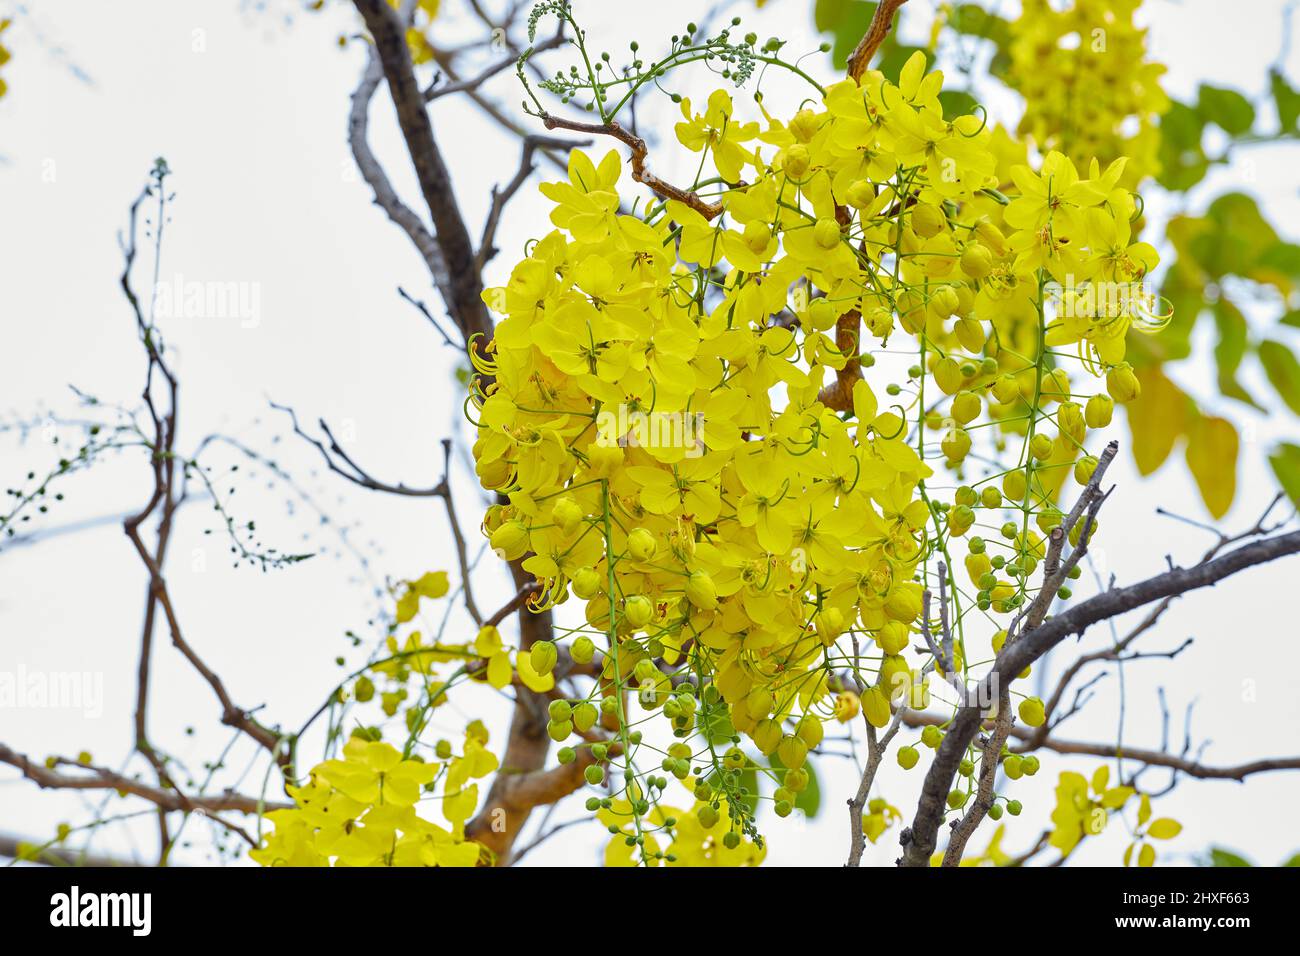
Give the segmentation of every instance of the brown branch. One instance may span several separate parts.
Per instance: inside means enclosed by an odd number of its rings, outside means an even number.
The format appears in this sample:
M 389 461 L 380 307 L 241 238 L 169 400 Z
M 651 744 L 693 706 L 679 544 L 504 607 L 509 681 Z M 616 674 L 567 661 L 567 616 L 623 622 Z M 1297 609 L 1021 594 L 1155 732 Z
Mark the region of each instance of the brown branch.
M 1219 766 L 1211 765 L 1163 750 L 1123 747 L 1112 744 L 1067 740 L 1050 737 L 1038 740 L 1033 728 L 1029 729 L 1013 726 L 1008 737 L 1021 742 L 1010 747 L 1011 752 L 1022 754 L 1043 750 L 1063 754 L 1112 759 L 1119 757 L 1152 767 L 1174 769 L 1198 779 L 1242 780 L 1254 774 L 1279 771 L 1300 770 L 1300 756 L 1261 758 L 1240 764 Z M 909 728 L 918 729 L 927 726 L 946 726 L 949 717 L 935 713 L 908 711 L 902 720 Z
M 883 738 L 877 739 L 876 728 L 867 721 L 864 713 L 863 718 L 867 731 L 868 759 L 854 797 L 848 800 L 851 841 L 849 856 L 846 865 L 851 868 L 859 867 L 865 848 L 865 836 L 863 829 L 862 816 L 874 780 L 889 744 L 900 729 L 907 708 L 901 704 Z
M 534 160 L 535 152 L 544 147 L 567 149 L 590 145 L 590 140 L 575 141 L 552 137 L 529 135 L 524 137 L 520 162 L 517 172 L 506 186 L 499 189 L 494 186 L 491 192 L 491 204 L 480 241 L 476 262 L 480 270 L 499 252 L 493 243 L 505 207 L 527 180 L 535 169 Z
M 492 332 L 492 323 L 481 297 L 482 283 L 475 262 L 474 249 L 454 192 L 449 172 L 436 141 L 423 96 L 416 82 L 402 19 L 385 0 L 353 0 L 373 39 L 408 152 L 433 223 L 437 242 L 448 271 L 448 307 L 467 342 L 481 334 L 485 345 Z
M 945 799 L 958 765 L 983 720 L 981 702 L 1000 692 L 1001 682 L 1013 679 L 1057 644 L 1074 634 L 1082 634 L 1088 627 L 1159 600 L 1209 586 L 1243 570 L 1300 552 L 1300 531 L 1249 543 L 1211 561 L 1188 568 L 1175 568 L 1129 587 L 1109 590 L 1076 605 L 1003 646 L 990 673 L 971 691 L 958 711 L 928 770 L 901 863 L 908 866 L 926 866 L 935 849 L 938 829 L 943 819 Z
M 1045 723 L 1034 731 L 1038 739 L 1044 739 L 1053 727 L 1052 718 L 1070 684 L 1083 668 L 1093 662 L 1121 661 L 1154 656 L 1174 656 L 1190 644 L 1190 639 L 1174 651 L 1157 654 L 1136 654 L 1125 657 L 1121 654 L 1156 625 L 1177 597 L 1173 595 L 1158 602 L 1144 618 L 1122 639 L 1109 648 L 1082 656 L 1074 661 L 1062 674 L 1045 705 Z M 1215 531 L 1218 540 L 1201 556 L 1200 564 L 1210 560 L 1227 547 L 1246 539 L 1272 533 L 1284 525 L 1285 521 L 1269 526 L 1268 518 L 1284 496 L 1280 492 L 1273 499 L 1252 527 L 1238 534 L 1228 535 Z M 1169 514 L 1162 509 L 1157 509 L 1158 513 Z
M 400 297 L 409 303 L 421 313 L 442 337 L 446 345 L 458 348 L 464 347 L 457 344 L 445 330 L 442 325 L 433 315 L 423 301 L 415 299 L 399 286 L 397 290 Z
M 63 773 L 36 762 L 0 742 L 0 762 L 14 766 L 27 778 L 43 789 L 86 790 L 112 790 L 142 798 L 167 811 L 183 811 L 200 810 L 209 816 L 224 811 L 252 814 L 259 814 L 292 806 L 285 803 L 272 802 L 231 792 L 217 796 L 187 795 L 175 790 L 151 786 L 106 768 L 82 764 L 66 758 L 54 758 L 55 765 L 86 771 L 75 775 Z
M 0 857 L 31 863 L 54 866 L 100 868 L 139 867 L 143 864 L 130 860 L 90 853 L 64 846 L 43 846 L 40 841 L 26 840 L 7 834 L 0 834 Z
M 140 533 L 140 526 L 161 503 L 172 499 L 175 471 L 174 445 L 178 412 L 178 381 L 164 359 L 157 329 L 145 317 L 130 281 L 136 250 L 135 239 L 138 207 L 148 193 L 147 188 L 130 207 L 128 231 L 122 241 L 124 264 L 120 285 L 132 309 L 148 359 L 143 399 L 154 426 L 152 465 L 154 481 L 151 496 L 142 510 L 124 520 L 124 529 L 149 573 L 149 599 L 147 617 L 155 606 L 163 611 L 174 645 L 211 687 L 222 707 L 222 722 L 243 732 L 275 754 L 280 736 L 251 719 L 245 711 L 234 704 L 219 676 L 209 668 L 184 638 L 162 571 L 159 555 L 151 554 Z M 167 382 L 169 407 L 165 415 L 159 412 L 153 392 L 155 369 Z M 161 763 L 146 741 L 142 751 L 165 781 L 166 775 Z M 143 698 L 138 696 L 137 745 L 143 728 Z M 138 675 L 143 677 L 147 693 L 148 662 L 143 653 Z M 164 526 L 160 531 L 169 530 L 171 505 L 165 505 Z M 161 194 L 165 187 L 159 178 L 158 187 Z
M 400 199 L 381 165 L 369 147 L 368 138 L 369 105 L 383 75 L 383 67 L 374 49 L 370 47 L 366 66 L 359 85 L 352 95 L 348 126 L 348 140 L 355 161 L 362 176 L 374 194 L 374 201 L 396 225 L 404 231 L 424 261 L 433 282 L 450 308 L 454 296 L 449 272 L 440 246 L 418 215 Z
M 1010 704 L 1009 686 L 1004 684 L 999 696 L 998 713 L 993 731 L 985 742 L 982 752 L 978 785 L 974 801 L 954 828 L 942 861 L 944 867 L 958 866 L 968 841 L 992 807 L 995 799 L 994 786 L 1002 748 L 1012 728 L 1013 719 Z
M 513 53 L 486 67 L 474 76 L 445 84 L 441 86 L 432 86 L 424 92 L 423 96 L 426 101 L 431 102 L 441 97 L 457 93 L 476 91 L 491 78 L 515 66 L 518 61 L 518 55 Z M 566 39 L 562 27 L 557 33 L 538 43 L 530 49 L 529 54 L 534 55 L 553 49 L 561 45 Z
M 1032 739 L 1028 732 L 1022 730 L 1012 735 L 1026 741 L 1025 745 L 1010 748 L 1016 753 L 1025 753 L 1040 749 L 1068 755 L 1083 755 L 1109 759 L 1120 757 L 1150 766 L 1173 769 L 1198 779 L 1227 779 L 1241 781 L 1253 774 L 1284 770 L 1300 770 L 1300 757 L 1262 758 L 1237 765 L 1213 766 L 1163 751 L 1095 743 L 1061 740 L 1049 737 L 1039 741 Z
M 717 218 L 724 210 L 721 202 L 709 203 L 694 192 L 677 187 L 661 179 L 647 169 L 648 147 L 645 140 L 624 127 L 616 121 L 600 124 L 587 123 L 567 120 L 548 114 L 542 114 L 543 125 L 549 130 L 562 129 L 583 133 L 611 136 L 631 148 L 631 163 L 633 179 L 651 189 L 662 198 L 679 201 L 698 212 L 709 220 Z
M 857 381 L 863 378 L 860 360 L 860 310 L 852 309 L 838 317 L 835 328 L 836 347 L 846 355 L 852 349 L 852 356 L 837 373 L 833 382 L 821 389 L 817 398 L 824 406 L 835 411 L 850 411 L 853 407 L 853 389 Z
M 883 43 L 892 27 L 895 14 L 907 0 L 880 0 L 873 17 L 865 34 L 848 58 L 847 69 L 848 75 L 858 82 L 867 69 L 871 59 Z

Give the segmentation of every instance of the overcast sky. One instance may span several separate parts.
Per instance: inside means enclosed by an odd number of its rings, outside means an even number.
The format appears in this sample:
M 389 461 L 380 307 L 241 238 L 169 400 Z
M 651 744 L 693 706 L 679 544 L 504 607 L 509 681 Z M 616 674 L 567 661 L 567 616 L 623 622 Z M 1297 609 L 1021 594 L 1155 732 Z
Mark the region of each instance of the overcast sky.
M 176 316 L 165 325 L 182 383 L 182 448 L 212 432 L 228 434 L 283 463 L 309 501 L 228 450 L 216 449 L 213 465 L 243 464 L 232 510 L 281 550 L 323 552 L 307 563 L 269 574 L 231 567 L 205 503 L 187 505 L 177 529 L 168 578 L 188 636 L 245 706 L 266 705 L 259 718 L 296 727 L 342 677 L 334 657 L 360 662 L 344 632 L 373 637 L 374 582 L 455 566 L 439 504 L 367 495 L 326 474 L 267 401 L 293 405 L 308 424 L 324 416 L 376 476 L 415 485 L 439 480 L 443 436 L 465 436 L 456 356 L 396 292 L 398 285 L 438 306 L 419 258 L 372 203 L 346 149 L 346 112 L 365 57 L 357 44 L 341 51 L 335 38 L 356 28 L 346 4 L 311 15 L 284 1 L 263 10 L 237 0 L 3 3 L 17 20 L 5 38 L 15 57 L 2 71 L 10 92 L 0 103 L 0 416 L 41 420 L 45 411 L 77 415 L 70 384 L 107 402 L 133 403 L 142 385 L 142 355 L 117 282 L 122 265 L 115 237 L 156 156 L 167 157 L 177 193 L 160 266 L 163 282 L 236 283 L 246 307 L 221 318 Z M 0 709 L 0 741 L 36 757 L 85 750 L 114 766 L 128 751 L 145 578 L 117 517 L 144 504 L 151 487 L 146 462 L 131 457 L 67 482 L 67 499 L 37 526 L 51 532 L 89 521 L 91 527 L 0 551 L 0 672 L 87 672 L 102 676 L 102 714 L 73 709 Z M 1193 733 L 1211 764 L 1293 753 L 1300 744 L 1295 614 L 1285 596 L 1296 580 L 1296 565 L 1268 567 L 1177 603 L 1145 647 L 1165 650 L 1192 636 L 1196 644 L 1175 661 L 1128 666 L 1124 739 L 1136 747 L 1160 745 L 1159 686 L 1165 688 L 1179 748 L 1184 709 L 1195 701 Z M 1184 99 L 1202 79 L 1261 94 L 1281 40 L 1281 2 L 1230 3 L 1148 2 L 1153 56 L 1169 64 L 1168 91 Z M 1157 807 L 1187 826 L 1166 855 L 1179 863 L 1216 841 L 1272 864 L 1300 847 L 1288 810 L 1300 795 L 1300 774 L 1256 778 L 1247 784 L 1185 782 Z M 1123 583 L 1160 570 L 1167 553 L 1188 562 L 1212 542 L 1212 534 L 1154 514 L 1157 506 L 1203 520 L 1205 513 L 1181 462 L 1140 480 L 1123 456 L 1113 473 L 1119 488 L 1103 515 L 1102 564 Z M 452 97 L 432 112 L 472 234 L 478 235 L 491 185 L 510 179 L 518 162 L 518 146 Z M 159 634 L 151 725 L 157 740 L 195 768 L 226 745 L 212 695 Z M 857 781 L 849 759 L 820 760 L 825 810 L 805 828 L 765 815 L 772 863 L 839 864 L 847 846 L 842 804 Z M 1293 146 L 1260 148 L 1214 177 L 1209 189 L 1249 189 L 1276 224 L 1300 221 Z M 699 11 L 697 1 L 579 4 L 592 35 L 613 50 L 634 36 L 651 49 Z M 41 792 L 6 768 L 0 770 L 1 830 L 39 838 L 63 820 L 84 821 L 95 801 L 77 794 Z M 1223 527 L 1248 527 L 1274 493 L 1261 450 L 1273 436 L 1295 431 L 1294 417 L 1249 417 L 1232 408 L 1247 437 L 1236 503 Z M 1027 808 L 1009 847 L 1023 848 L 1046 826 L 1059 770 L 1093 771 L 1096 760 L 1046 758 L 1040 775 L 1013 788 Z M 546 228 L 544 200 L 530 187 L 512 204 L 489 279 L 500 282 L 527 238 Z M 761 12 L 736 4 L 762 35 L 781 34 L 798 50 L 815 47 L 809 2 L 772 0 Z M 1120 717 L 1118 683 L 1113 673 L 1060 735 L 1088 741 L 1113 740 Z M 39 430 L 24 444 L 0 434 L 0 487 L 48 467 L 60 454 Z M 376 97 L 371 143 L 406 196 L 417 196 L 383 89 Z M 436 713 L 436 728 L 452 737 L 484 709 L 498 743 L 504 738 L 506 707 L 475 690 Z M 531 862 L 595 862 L 606 838 L 598 825 L 572 828 L 530 857 Z M 155 830 L 147 820 L 104 828 L 95 845 L 103 851 L 154 853 Z M 910 816 L 921 774 L 905 775 L 889 762 L 877 790 Z M 1126 841 L 1119 825 L 1077 851 L 1080 862 L 1117 864 Z M 475 584 L 480 606 L 496 607 L 510 591 L 491 559 Z M 482 498 L 461 458 L 454 478 L 462 512 L 472 525 Z M 1202 398 L 1212 394 L 1210 367 L 1187 364 L 1178 380 Z M 666 102 L 640 114 L 643 129 L 666 129 L 674 116 Z M 897 850 L 893 833 L 867 852 L 870 863 L 892 862 Z M 192 823 L 190 861 L 207 860 L 207 831 Z M 508 104 L 519 98 L 509 71 L 488 88 Z M 256 754 L 240 743 L 227 760 L 236 777 Z M 903 21 L 928 23 L 927 0 L 912 0 Z M 261 787 L 261 765 L 239 782 L 246 792 Z M 1069 647 L 1041 670 L 1057 673 L 1074 651 Z M 470 635 L 464 615 L 453 617 L 450 634 Z M 1093 629 L 1084 644 L 1104 647 L 1105 630 Z M 584 814 L 576 802 L 555 819 Z M 1288 69 L 1300 79 L 1294 43 Z

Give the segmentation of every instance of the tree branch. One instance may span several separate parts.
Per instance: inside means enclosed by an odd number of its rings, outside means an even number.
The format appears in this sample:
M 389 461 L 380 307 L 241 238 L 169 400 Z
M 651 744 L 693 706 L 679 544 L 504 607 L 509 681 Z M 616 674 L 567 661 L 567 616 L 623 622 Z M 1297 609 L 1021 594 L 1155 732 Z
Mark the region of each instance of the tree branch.
M 847 67 L 848 76 L 858 82 L 867 69 L 871 59 L 883 43 L 892 27 L 894 15 L 907 0 L 880 0 L 873 17 L 865 34 L 853 51 L 848 60 Z
M 1300 552 L 1300 531 L 1249 543 L 1213 560 L 1188 568 L 1176 568 L 1126 588 L 1109 590 L 1080 603 L 1004 645 L 988 675 L 969 692 L 943 740 L 927 773 L 901 863 L 907 866 L 927 866 L 935 849 L 938 829 L 944 816 L 945 799 L 958 765 L 982 721 L 981 702 L 1000 692 L 1001 682 L 1011 680 L 1056 645 L 1071 635 L 1081 634 L 1090 626 L 1161 599 L 1210 586 L 1242 570 Z
M 632 175 L 634 180 L 648 187 L 663 198 L 679 201 L 698 212 L 709 220 L 717 218 L 723 211 L 722 202 L 708 203 L 695 192 L 682 189 L 664 181 L 648 170 L 646 163 L 648 147 L 644 139 L 631 132 L 616 121 L 602 124 L 594 124 L 567 120 L 545 113 L 541 118 L 547 130 L 562 129 L 583 133 L 611 136 L 631 148 Z
M 449 274 L 447 306 L 468 342 L 480 334 L 485 342 L 492 334 L 492 323 L 481 297 L 482 283 L 475 262 L 474 249 L 452 186 L 450 175 L 435 139 L 423 96 L 416 82 L 402 20 L 385 0 L 353 0 L 374 41 L 408 152 L 433 223 L 437 241 Z

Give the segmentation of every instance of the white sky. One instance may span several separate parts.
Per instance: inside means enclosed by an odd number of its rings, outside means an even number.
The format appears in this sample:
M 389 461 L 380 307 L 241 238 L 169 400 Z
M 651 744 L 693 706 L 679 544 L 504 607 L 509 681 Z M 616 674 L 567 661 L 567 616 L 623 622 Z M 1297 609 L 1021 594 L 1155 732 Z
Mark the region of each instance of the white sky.
M 323 473 L 315 453 L 288 437 L 286 420 L 268 412 L 267 398 L 293 405 L 308 424 L 323 415 L 375 475 L 414 485 L 437 482 L 441 466 L 440 437 L 467 433 L 453 379 L 456 357 L 396 293 L 398 284 L 437 307 L 422 265 L 402 234 L 383 217 L 355 173 L 344 135 L 349 98 L 364 59 L 358 46 L 340 52 L 334 38 L 355 26 L 347 8 L 283 19 L 227 0 L 122 4 L 46 0 L 23 6 L 5 41 L 16 56 L 2 71 L 11 91 L 0 103 L 0 416 L 73 411 L 69 383 L 108 401 L 132 402 L 144 368 L 128 310 L 116 286 L 121 267 L 115 236 L 156 155 L 170 161 L 177 197 L 164 251 L 162 278 L 246 283 L 261 297 L 259 321 L 179 318 L 166 327 L 182 382 L 182 448 L 220 430 L 278 457 L 374 560 L 374 575 L 404 577 L 455 565 L 440 505 L 364 494 Z M 88 671 L 103 674 L 103 716 L 68 710 L 0 710 L 0 741 L 34 756 L 89 750 L 110 765 L 128 751 L 145 577 L 117 521 L 0 553 L 0 671 Z M 358 661 L 343 632 L 366 633 L 372 604 L 354 558 L 325 556 L 273 575 L 231 568 L 201 502 L 181 512 L 168 575 L 187 635 L 246 707 L 265 702 L 264 720 L 299 725 L 341 676 L 335 655 Z M 1297 579 L 1295 564 L 1275 565 L 1179 602 L 1144 646 L 1163 650 L 1193 635 L 1197 643 L 1176 661 L 1129 666 L 1126 740 L 1137 746 L 1159 745 L 1158 685 L 1166 688 L 1179 747 L 1183 709 L 1195 700 L 1194 732 L 1213 764 L 1295 752 L 1300 738 L 1300 683 L 1294 670 L 1296 629 L 1279 595 Z M 1151 3 L 1153 54 L 1171 66 L 1166 89 L 1184 99 L 1201 79 L 1262 93 L 1281 36 L 1280 2 L 1231 3 Z M 1157 806 L 1187 826 L 1165 855 L 1179 862 L 1216 841 L 1272 864 L 1300 848 L 1300 834 L 1279 809 L 1300 797 L 1300 776 L 1290 773 L 1235 783 L 1185 782 Z M 1153 514 L 1156 506 L 1203 519 L 1204 511 L 1180 462 L 1143 481 L 1122 460 L 1113 473 L 1120 487 L 1103 516 L 1103 564 L 1124 583 L 1159 570 L 1167 553 L 1189 561 L 1211 542 L 1207 533 Z M 159 631 L 154 668 L 153 737 L 195 765 L 225 746 L 212 696 Z M 477 236 L 491 185 L 514 174 L 518 147 L 458 102 L 441 101 L 432 116 L 472 232 Z M 843 804 L 857 780 L 849 760 L 822 759 L 823 812 L 806 827 L 764 816 L 774 864 L 841 864 L 847 843 Z M 107 464 L 63 488 L 69 498 L 45 521 L 48 528 L 139 508 L 149 493 L 147 465 L 135 458 Z M 285 551 L 337 546 L 300 501 L 295 518 L 286 514 L 287 490 L 245 476 L 232 510 Z M 655 4 L 578 4 L 600 45 L 619 50 L 635 35 L 648 50 L 698 13 L 698 3 L 663 0 Z M 1299 212 L 1295 146 L 1258 148 L 1209 184 L 1256 193 L 1274 223 L 1294 222 Z M 0 829 L 28 836 L 47 835 L 60 820 L 84 820 L 91 802 L 75 794 L 41 792 L 0 769 Z M 1236 505 L 1223 526 L 1245 528 L 1273 494 L 1261 451 L 1274 436 L 1296 432 L 1294 417 L 1251 418 L 1232 408 L 1236 420 L 1249 423 Z M 1043 771 L 1013 788 L 1027 808 L 1009 848 L 1030 844 L 1046 824 L 1059 769 L 1093 770 L 1096 760 L 1043 758 Z M 544 201 L 530 187 L 513 203 L 490 279 L 499 282 L 525 240 L 547 228 Z M 777 32 L 798 48 L 814 47 L 809 2 L 773 0 L 759 13 L 737 4 L 762 37 Z M 384 89 L 376 95 L 370 141 L 396 184 L 418 205 Z M 1119 705 L 1113 674 L 1060 736 L 1083 740 L 1113 740 Z M 598 826 L 572 828 L 529 857 L 535 863 L 595 862 L 605 837 Z M 36 435 L 23 447 L 0 435 L 0 486 L 47 467 L 59 454 Z M 148 820 L 102 830 L 98 849 L 153 854 L 156 832 Z M 890 761 L 877 790 L 910 816 L 921 772 L 904 775 Z M 1118 825 L 1077 852 L 1080 863 L 1116 864 L 1126 842 Z M 503 576 L 487 561 L 475 589 L 481 606 L 496 607 L 510 594 Z M 458 736 L 477 703 L 462 697 L 436 715 L 448 736 Z M 462 461 L 456 477 L 460 509 L 472 525 L 480 498 Z M 1199 395 L 1209 395 L 1210 368 L 1188 366 L 1178 378 Z M 673 122 L 670 103 L 640 113 L 643 130 Z M 870 862 L 890 863 L 898 850 L 892 832 L 867 853 Z M 503 739 L 506 708 L 482 695 L 496 738 Z M 488 87 L 509 104 L 519 99 L 509 71 Z M 182 859 L 204 860 L 205 830 L 189 825 L 197 847 Z M 241 769 L 254 754 L 241 743 L 228 763 Z M 1090 650 L 1107 642 L 1098 628 L 1084 640 Z M 914 0 L 904 22 L 928 21 Z M 1046 668 L 1059 671 L 1071 652 L 1063 649 Z M 575 801 L 556 820 L 585 813 Z M 240 788 L 258 790 L 260 768 Z

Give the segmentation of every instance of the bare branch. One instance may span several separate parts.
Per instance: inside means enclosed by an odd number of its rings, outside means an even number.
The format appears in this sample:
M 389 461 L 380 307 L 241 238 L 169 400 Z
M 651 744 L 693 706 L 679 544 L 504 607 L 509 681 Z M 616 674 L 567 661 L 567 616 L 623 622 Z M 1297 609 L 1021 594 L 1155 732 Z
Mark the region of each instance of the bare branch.
M 374 201 L 396 225 L 404 231 L 423 259 L 435 286 L 449 306 L 454 296 L 448 269 L 440 246 L 418 215 L 402 202 L 368 144 L 369 105 L 383 75 L 383 68 L 375 51 L 372 47 L 368 52 L 368 60 L 359 85 L 353 94 L 348 127 L 349 144 L 359 170 L 374 194 Z
M 559 149 L 569 149 L 589 145 L 591 140 L 576 141 L 552 137 L 529 135 L 524 137 L 520 165 L 514 177 L 504 188 L 493 187 L 491 195 L 491 206 L 485 224 L 476 259 L 477 266 L 481 270 L 498 252 L 493 243 L 505 207 L 527 180 L 535 168 L 533 161 L 535 153 L 539 148 L 552 147 Z
M 848 59 L 848 75 L 855 80 L 859 80 L 867 69 L 871 59 L 883 43 L 892 27 L 894 15 L 907 0 L 880 0 L 868 29 Z
M 385 0 L 353 0 L 374 41 L 411 161 L 432 219 L 435 233 L 449 276 L 447 305 L 467 341 L 480 334 L 485 342 L 492 334 L 492 323 L 481 297 L 482 285 L 471 240 L 456 198 L 449 173 L 435 138 L 422 93 L 417 86 L 402 20 Z
M 959 763 L 983 719 L 979 700 L 985 700 L 1048 651 L 1069 636 L 1083 633 L 1089 626 L 1162 599 L 1212 585 L 1243 570 L 1300 552 L 1300 531 L 1249 543 L 1210 561 L 1188 568 L 1177 568 L 1125 588 L 1109 590 L 1076 605 L 1005 644 L 989 674 L 969 694 L 955 716 L 927 774 L 901 864 L 909 866 L 926 866 L 935 849 L 938 830 L 944 815 L 945 799 Z
M 545 113 L 541 118 L 547 130 L 564 129 L 576 132 L 611 136 L 628 146 L 632 152 L 631 157 L 632 175 L 634 180 L 648 187 L 663 198 L 679 201 L 698 212 L 709 220 L 717 218 L 724 211 L 721 202 L 709 203 L 694 192 L 682 189 L 664 181 L 648 170 L 646 163 L 648 147 L 644 139 L 634 134 L 616 121 L 600 124 L 587 123 L 567 120 Z

